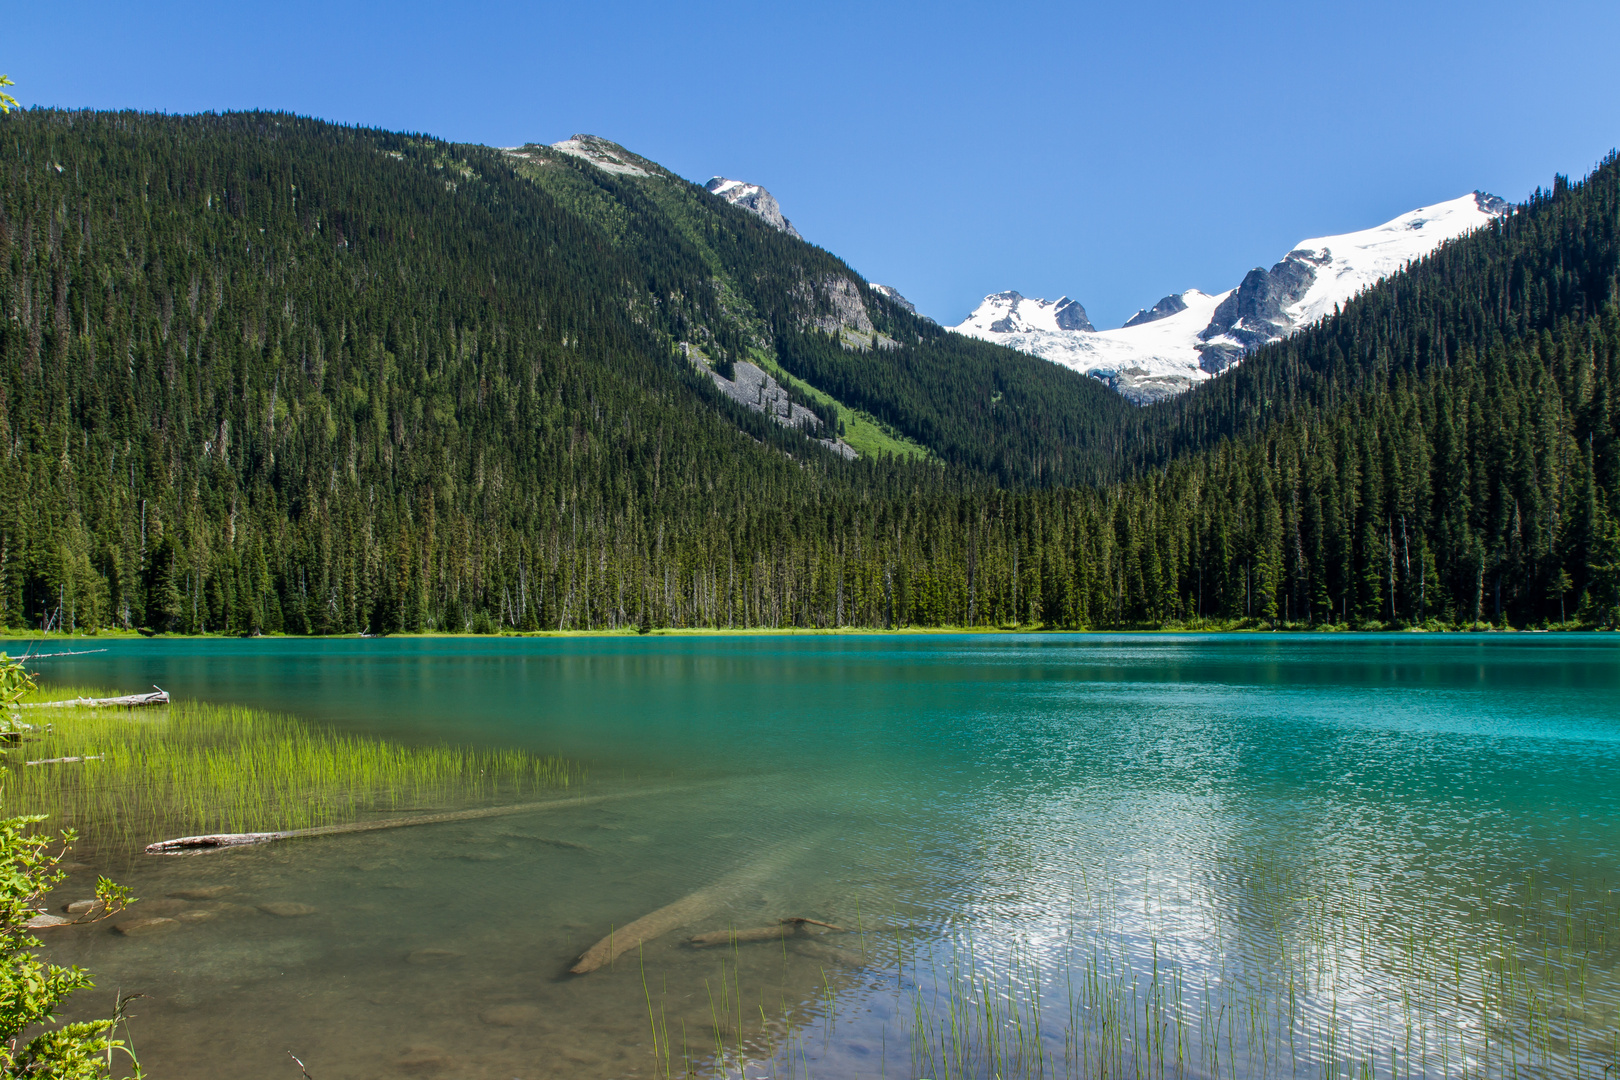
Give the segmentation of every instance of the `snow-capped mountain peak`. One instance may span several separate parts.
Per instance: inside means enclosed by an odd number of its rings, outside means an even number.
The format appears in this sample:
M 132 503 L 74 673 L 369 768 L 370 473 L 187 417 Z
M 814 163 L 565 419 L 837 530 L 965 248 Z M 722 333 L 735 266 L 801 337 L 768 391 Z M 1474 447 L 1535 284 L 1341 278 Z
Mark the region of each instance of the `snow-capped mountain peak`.
M 1482 226 L 1512 209 L 1504 200 L 1478 191 L 1469 195 L 1412 211 L 1373 228 L 1351 233 L 1303 240 L 1269 271 L 1257 267 L 1249 273 L 1200 338 L 1201 367 L 1215 374 L 1259 346 L 1279 339 L 1328 316 L 1359 293 L 1451 240 Z
M 784 216 L 776 199 L 762 186 L 715 175 L 705 186 L 706 190 L 723 198 L 729 202 L 755 214 L 777 229 L 797 238 L 803 239 L 798 232 Z
M 954 331 L 1023 350 L 1105 380 L 1134 401 L 1145 402 L 1177 394 L 1235 364 L 1256 347 L 1280 339 L 1326 317 L 1362 291 L 1454 239 L 1512 211 L 1511 205 L 1494 196 L 1478 193 L 1417 209 L 1369 230 L 1303 240 L 1270 270 L 1254 268 L 1237 288 L 1213 296 L 1194 290 L 1164 297 L 1153 308 L 1140 310 L 1118 330 L 1095 331 L 1075 301 L 1028 299 L 1015 292 L 990 294 Z
M 981 332 L 972 336 L 988 334 L 1026 334 L 1042 332 L 1078 331 L 1091 332 L 1095 329 L 1081 304 L 1064 296 L 1055 301 L 1026 298 L 1014 290 L 986 296 L 980 305 L 957 330 L 966 333 L 969 326 Z

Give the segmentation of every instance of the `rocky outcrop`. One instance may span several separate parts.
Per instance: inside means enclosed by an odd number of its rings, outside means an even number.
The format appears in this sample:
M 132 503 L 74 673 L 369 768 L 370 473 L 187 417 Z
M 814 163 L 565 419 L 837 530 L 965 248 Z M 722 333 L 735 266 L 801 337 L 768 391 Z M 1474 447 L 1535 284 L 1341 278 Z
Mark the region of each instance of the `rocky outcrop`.
M 1256 348 L 1286 336 L 1296 328 L 1289 309 L 1301 302 L 1316 281 L 1318 271 L 1332 262 L 1331 250 L 1324 248 L 1318 250 L 1295 249 L 1267 271 L 1259 268 L 1251 270 L 1240 285 L 1217 307 L 1209 325 L 1200 335 L 1200 367 L 1211 374 L 1218 374 Z
M 582 159 L 607 172 L 622 175 L 644 177 L 652 175 L 647 169 L 636 163 L 636 158 L 622 147 L 605 139 L 587 134 L 576 134 L 569 139 L 552 144 L 552 149 Z
M 1180 294 L 1172 294 L 1163 298 L 1150 309 L 1141 309 L 1122 325 L 1126 328 L 1141 325 L 1171 316 L 1187 309 L 1187 305 Z
M 857 284 L 848 277 L 841 275 L 828 275 L 816 283 L 802 282 L 795 290 L 796 297 L 811 311 L 800 318 L 805 327 L 836 335 L 845 329 L 861 335 L 872 335 L 874 327 Z
M 793 401 L 787 391 L 770 375 L 753 363 L 738 360 L 734 365 L 733 377 L 729 380 L 711 369 L 708 373 L 721 393 L 751 410 L 764 413 L 783 426 L 796 428 L 805 433 L 815 435 L 822 427 L 822 421 L 811 410 Z M 823 438 L 815 441 L 850 460 L 858 456 L 854 450 L 841 440 Z
M 706 190 L 723 198 L 732 204 L 755 214 L 774 228 L 796 238 L 803 239 L 798 232 L 782 213 L 779 202 L 762 186 L 718 176 L 709 179 L 705 186 Z
M 879 294 L 909 313 L 916 314 L 915 305 L 893 288 L 889 286 L 877 283 L 869 283 L 869 289 Z
M 1085 310 L 1080 303 L 1067 297 L 1062 297 L 1057 303 L 1053 312 L 1054 319 L 1059 330 L 1094 332 L 1095 328 L 1089 319 Z
M 914 304 L 891 286 L 875 283 L 869 283 L 868 287 L 871 292 L 878 294 L 909 313 L 914 315 L 926 322 L 934 325 L 938 325 L 936 321 L 930 317 L 919 313 Z

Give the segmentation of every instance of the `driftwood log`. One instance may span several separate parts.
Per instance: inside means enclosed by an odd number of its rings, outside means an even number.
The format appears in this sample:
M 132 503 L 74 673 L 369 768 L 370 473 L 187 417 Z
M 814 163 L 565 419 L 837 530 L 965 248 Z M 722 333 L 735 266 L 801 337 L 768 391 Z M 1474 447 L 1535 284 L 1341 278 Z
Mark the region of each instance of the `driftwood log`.
M 756 887 L 776 874 L 801 854 L 819 844 L 829 834 L 820 833 L 800 841 L 776 847 L 758 859 L 710 885 L 648 914 L 621 928 L 616 928 L 584 953 L 570 970 L 574 975 L 587 974 L 609 964 L 620 955 L 678 928 L 706 918 L 729 903 L 737 894 Z
M 736 930 L 718 931 L 697 935 L 689 939 L 690 944 L 700 947 L 781 940 L 787 938 L 832 933 L 848 933 L 845 929 L 832 924 L 802 917 L 783 918 L 774 925 Z
M 386 819 L 272 832 L 213 834 L 183 837 L 149 844 L 144 850 L 148 854 L 186 854 L 215 849 L 257 845 L 281 840 L 365 832 L 432 824 L 508 816 L 597 803 L 640 795 L 668 794 L 672 789 L 659 789 L 654 791 L 621 793 L 552 800 L 531 803 L 428 814 L 405 818 Z
M 149 693 L 107 698 L 80 698 L 56 701 L 24 703 L 21 707 L 26 708 L 73 707 L 135 707 L 165 705 L 170 704 L 170 694 L 154 685 L 153 692 Z
M 69 764 L 104 760 L 104 755 L 74 756 L 24 761 L 26 766 L 38 766 L 56 764 Z

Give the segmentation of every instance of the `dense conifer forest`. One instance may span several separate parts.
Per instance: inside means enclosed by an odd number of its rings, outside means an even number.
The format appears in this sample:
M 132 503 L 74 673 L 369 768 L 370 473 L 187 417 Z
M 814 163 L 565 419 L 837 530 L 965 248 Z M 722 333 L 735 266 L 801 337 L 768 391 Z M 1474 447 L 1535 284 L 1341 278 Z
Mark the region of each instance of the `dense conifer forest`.
M 1048 363 L 946 332 L 877 296 L 842 262 L 630 154 L 641 174 L 611 172 L 541 146 L 502 151 L 269 114 L 182 117 L 33 110 L 0 118 L 0 626 L 39 629 L 323 633 L 672 627 L 1326 625 L 1613 624 L 1620 615 L 1620 405 L 1620 163 L 1612 157 L 1581 183 L 1560 178 L 1500 224 L 1460 240 L 1352 302 L 1343 312 L 1177 400 L 1137 409 L 1098 383 Z M 711 374 L 746 359 L 781 373 L 824 420 L 814 431 L 789 429 L 720 395 Z M 845 460 L 819 443 L 856 412 L 928 455 Z

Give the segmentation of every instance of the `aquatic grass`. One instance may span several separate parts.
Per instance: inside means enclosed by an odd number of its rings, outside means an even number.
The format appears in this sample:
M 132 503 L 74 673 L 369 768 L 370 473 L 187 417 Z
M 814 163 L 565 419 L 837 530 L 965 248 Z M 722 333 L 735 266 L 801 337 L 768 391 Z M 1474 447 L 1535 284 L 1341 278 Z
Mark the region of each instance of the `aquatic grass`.
M 53 828 L 74 828 L 92 844 L 143 842 L 169 834 L 286 830 L 347 823 L 382 812 L 461 805 L 574 786 L 584 779 L 578 766 L 560 758 L 517 751 L 436 745 L 414 746 L 316 728 L 290 717 L 242 707 L 182 703 L 153 709 L 36 709 L 23 712 L 37 730 L 5 754 L 1 797 L 10 813 L 46 813 Z M 66 757 L 101 758 L 66 764 L 28 766 L 24 762 Z
M 1145 941 L 1120 932 L 1106 898 L 1093 895 L 1071 919 L 1068 942 L 1058 951 L 1017 943 L 988 949 L 974 932 L 947 937 L 916 956 L 910 993 L 911 1063 L 914 1075 L 949 1080 L 984 1077 L 1213 1078 L 1319 1077 L 1323 1080 L 1424 1077 L 1607 1077 L 1617 1066 L 1620 987 L 1610 977 L 1597 993 L 1595 972 L 1608 976 L 1616 966 L 1620 901 L 1608 887 L 1585 890 L 1527 882 L 1507 895 L 1482 892 L 1467 904 L 1386 906 L 1380 882 L 1347 882 L 1326 895 L 1303 890 L 1300 876 L 1276 864 L 1245 867 L 1246 920 L 1210 918 L 1196 955 L 1178 958 L 1156 933 Z
M 703 1060 L 660 1054 L 660 1069 L 717 1077 L 811 1074 L 814 1052 L 828 1054 L 834 1027 L 863 1013 L 881 971 L 910 1052 L 890 1061 L 887 1020 L 882 1035 L 884 1071 L 939 1080 L 1087 1077 L 1105 1080 L 1288 1078 L 1319 1080 L 1560 1077 L 1608 1080 L 1620 1051 L 1620 897 L 1605 885 L 1551 885 L 1530 877 L 1516 884 L 1478 885 L 1474 896 L 1399 897 L 1378 874 L 1317 878 L 1279 860 L 1259 858 L 1209 870 L 1228 887 L 1205 895 L 1222 897 L 1176 925 L 1152 914 L 1166 909 L 1158 901 L 1081 883 L 1071 909 L 1030 938 L 986 935 L 983 925 L 944 925 L 924 933 L 883 933 L 872 938 L 865 973 L 850 981 L 828 979 L 827 968 L 798 965 L 789 979 L 801 996 L 786 996 L 774 1017 L 762 1005 L 745 1038 L 740 1000 L 747 990 L 737 952 L 708 986 L 713 1040 Z

